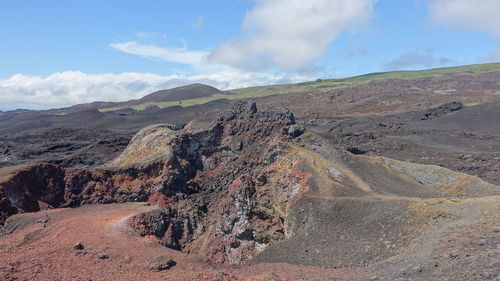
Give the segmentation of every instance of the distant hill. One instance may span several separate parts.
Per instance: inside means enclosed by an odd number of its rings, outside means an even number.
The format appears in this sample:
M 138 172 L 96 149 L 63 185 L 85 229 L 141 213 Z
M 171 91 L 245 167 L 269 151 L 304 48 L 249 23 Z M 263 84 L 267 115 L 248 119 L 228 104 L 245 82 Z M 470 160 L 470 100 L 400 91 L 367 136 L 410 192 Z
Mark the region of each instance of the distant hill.
M 128 105 L 136 105 L 151 102 L 172 102 L 185 100 L 198 98 L 207 97 L 219 94 L 226 94 L 226 93 L 215 88 L 207 85 L 197 83 L 185 86 L 164 90 L 157 91 L 146 96 L 138 100 L 132 101 L 125 103 Z
M 294 94 L 319 93 L 355 86 L 364 85 L 373 82 L 395 79 L 402 80 L 411 80 L 452 75 L 466 74 L 470 75 L 496 72 L 500 72 L 500 63 L 490 63 L 488 64 L 480 64 L 413 71 L 396 71 L 375 73 L 371 73 L 347 78 L 335 79 L 318 79 L 314 81 L 299 83 L 275 85 L 261 86 L 230 90 L 223 92 L 209 86 L 198 84 L 191 85 L 168 90 L 158 91 L 139 100 L 120 104 L 120 105 L 102 109 L 104 111 L 111 111 L 127 107 L 131 107 L 137 110 L 142 110 L 149 106 L 154 105 L 163 108 L 177 105 L 186 106 L 197 105 L 220 99 L 227 99 L 232 100 L 236 99 L 255 98 L 275 95 Z M 169 97 L 165 100 L 159 101 L 160 97 Z
M 92 103 L 80 104 L 64 108 L 55 109 L 47 110 L 46 112 L 50 114 L 65 114 L 77 112 L 82 111 L 93 110 L 97 110 L 103 108 L 111 107 L 115 105 L 117 103 L 115 102 L 109 102 L 97 101 Z
M 323 91 L 328 88 L 337 88 L 360 85 L 366 84 L 371 82 L 395 79 L 404 80 L 410 80 L 433 77 L 438 77 L 449 74 L 475 74 L 495 72 L 500 72 L 500 63 L 491 63 L 487 64 L 479 64 L 440 68 L 411 71 L 397 71 L 370 73 L 352 77 L 336 79 L 318 79 L 314 81 L 292 84 L 287 84 L 264 86 L 259 86 L 239 89 L 229 90 L 229 92 L 245 96 L 251 95 L 256 96 L 267 96 L 272 94 L 306 93 L 316 91 Z
M 154 92 L 140 99 L 123 102 L 115 103 L 110 107 L 103 108 L 103 111 L 110 111 L 128 108 L 132 108 L 138 110 L 142 110 L 152 106 L 156 106 L 162 108 L 179 105 L 183 105 L 186 100 L 188 105 L 193 105 L 193 101 L 198 101 L 201 103 L 205 103 L 205 101 L 209 101 L 217 99 L 222 99 L 231 94 L 207 85 L 197 83 L 193 84 Z
M 129 108 L 140 111 L 150 107 L 166 108 L 176 106 L 186 107 L 196 105 L 205 104 L 212 101 L 224 99 L 231 100 L 239 99 L 264 97 L 276 95 L 293 94 L 322 93 L 356 86 L 360 86 L 379 81 L 400 80 L 400 81 L 443 77 L 447 75 L 458 75 L 462 74 L 471 75 L 490 73 L 500 73 L 500 63 L 490 63 L 488 64 L 480 64 L 413 71 L 399 71 L 372 73 L 346 78 L 336 79 L 318 79 L 314 81 L 291 84 L 287 84 L 260 86 L 223 91 L 207 85 L 199 84 L 195 84 L 169 89 L 157 91 L 146 96 L 140 99 L 120 102 L 96 102 L 72 106 L 67 108 L 50 110 L 46 112 L 53 114 L 65 114 L 82 110 L 97 109 L 103 112 L 121 110 Z
M 149 107 L 154 107 L 165 108 L 167 107 L 183 105 L 183 101 L 187 101 L 186 105 L 193 105 L 193 99 L 196 104 L 224 98 L 231 94 L 207 85 L 197 83 L 170 89 L 160 90 L 147 95 L 139 99 L 120 102 L 108 102 L 98 101 L 90 103 L 76 105 L 64 108 L 47 110 L 46 113 L 53 114 L 67 114 L 81 111 L 92 110 L 99 110 L 103 112 L 121 110 L 129 108 L 136 110 L 143 110 Z

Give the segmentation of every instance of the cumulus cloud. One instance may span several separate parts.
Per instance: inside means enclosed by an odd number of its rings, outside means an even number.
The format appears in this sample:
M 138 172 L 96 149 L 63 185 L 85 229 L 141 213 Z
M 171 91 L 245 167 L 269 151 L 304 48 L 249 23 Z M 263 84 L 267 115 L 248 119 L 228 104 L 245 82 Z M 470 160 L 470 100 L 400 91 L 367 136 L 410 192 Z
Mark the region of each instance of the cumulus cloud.
M 128 54 L 188 65 L 194 68 L 196 74 L 172 75 L 163 76 L 149 73 L 88 74 L 77 71 L 68 71 L 56 73 L 44 77 L 19 74 L 0 80 L 0 109 L 11 109 L 16 106 L 36 108 L 51 108 L 95 101 L 120 101 L 139 98 L 154 91 L 194 83 L 203 83 L 222 89 L 239 88 L 265 84 L 288 83 L 310 80 L 315 78 L 300 72 L 311 68 L 311 62 L 322 56 L 331 42 L 344 30 L 355 30 L 369 22 L 373 14 L 373 7 L 377 0 L 257 0 L 255 7 L 246 14 L 242 26 L 244 37 L 234 39 L 219 46 L 212 51 L 202 50 L 189 50 L 186 43 L 184 47 L 162 47 L 152 44 L 140 43 L 141 39 L 160 36 L 155 33 L 137 33 L 137 40 L 110 44 L 111 47 Z M 203 28 L 203 18 L 199 17 L 193 24 L 193 28 Z M 290 70 L 276 74 L 270 72 L 276 66 Z
M 377 0 L 289 0 L 258 0 L 256 6 L 248 12 L 243 21 L 243 31 L 247 34 L 242 38 L 233 39 L 217 47 L 209 56 L 209 60 L 235 67 L 255 70 L 275 66 L 291 69 L 297 69 L 305 66 L 322 56 L 331 42 L 338 36 L 341 31 L 358 27 L 369 22 L 373 14 L 373 7 Z
M 312 79 L 308 77 L 252 73 L 230 70 L 207 74 L 191 75 L 172 75 L 164 76 L 148 73 L 97 74 L 88 74 L 77 71 L 69 71 L 57 73 L 44 77 L 19 74 L 0 80 L 0 110 L 14 109 L 20 106 L 24 108 L 52 108 L 96 101 L 122 101 L 139 98 L 154 91 L 195 83 L 207 84 L 224 90 L 266 84 L 297 82 Z
M 432 0 L 429 4 L 430 18 L 435 23 L 444 25 L 453 28 L 463 28 L 489 31 L 495 35 L 500 37 L 500 19 L 499 15 L 500 7 L 500 0 Z
M 428 51 L 429 52 L 410 52 L 401 54 L 401 55 L 385 64 L 384 67 L 387 70 L 403 70 L 401 69 L 409 70 L 423 68 L 427 68 L 445 66 L 455 63 L 452 59 L 436 56 L 432 52 Z

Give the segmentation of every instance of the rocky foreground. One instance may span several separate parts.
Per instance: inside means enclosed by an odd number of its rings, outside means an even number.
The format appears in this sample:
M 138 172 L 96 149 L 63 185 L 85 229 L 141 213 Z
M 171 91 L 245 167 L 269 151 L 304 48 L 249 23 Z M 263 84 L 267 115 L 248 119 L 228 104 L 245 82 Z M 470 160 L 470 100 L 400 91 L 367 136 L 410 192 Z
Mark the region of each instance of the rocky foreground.
M 408 279 L 452 279 L 456 276 L 471 278 L 495 278 L 499 277 L 500 239 L 500 188 L 477 177 L 431 165 L 415 164 L 383 157 L 362 155 L 334 148 L 327 139 L 306 131 L 298 124 L 290 111 L 281 109 L 258 110 L 253 103 L 240 102 L 213 121 L 192 121 L 183 128 L 166 124 L 149 126 L 137 133 L 121 155 L 96 169 L 66 168 L 53 164 L 37 164 L 5 168 L 0 171 L 0 218 L 4 235 L 0 240 L 0 271 L 11 280 L 81 280 L 90 278 L 94 280 L 135 280 L 142 277 L 151 280 L 257 280 Z M 95 268 L 95 273 L 89 273 L 89 268 Z
M 3 217 L 22 212 L 32 212 L 47 208 L 72 207 L 91 204 L 134 202 L 139 201 L 161 206 L 162 209 L 140 215 L 132 219 L 132 224 L 140 230 L 141 235 L 156 235 L 164 245 L 170 248 L 203 255 L 211 262 L 236 264 L 249 260 L 272 242 L 283 239 L 286 234 L 284 219 L 287 204 L 293 195 L 294 181 L 301 181 L 300 176 L 273 177 L 274 170 L 270 168 L 288 150 L 291 139 L 304 132 L 295 122 L 293 115 L 287 110 L 262 112 L 257 112 L 255 104 L 236 103 L 230 112 L 222 116 L 213 124 L 202 124 L 190 123 L 184 129 L 175 131 L 168 125 L 153 125 L 142 130 L 134 137 L 126 150 L 117 158 L 98 170 L 65 168 L 52 164 L 41 164 L 19 167 L 1 184 Z

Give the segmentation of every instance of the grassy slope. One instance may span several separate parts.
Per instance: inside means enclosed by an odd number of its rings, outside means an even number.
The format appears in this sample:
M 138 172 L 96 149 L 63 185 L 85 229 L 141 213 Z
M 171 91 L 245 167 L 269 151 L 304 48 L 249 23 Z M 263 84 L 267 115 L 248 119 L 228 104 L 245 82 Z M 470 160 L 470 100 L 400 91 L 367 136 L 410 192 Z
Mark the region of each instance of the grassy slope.
M 333 88 L 341 88 L 351 86 L 360 85 L 375 81 L 379 81 L 391 79 L 398 79 L 411 80 L 415 79 L 440 76 L 451 73 L 483 73 L 500 71 L 500 63 L 492 63 L 490 64 L 482 64 L 424 70 L 416 71 L 401 71 L 374 73 L 347 78 L 339 79 L 329 79 L 293 84 L 289 84 L 265 86 L 261 86 L 230 90 L 231 95 L 218 94 L 208 97 L 185 100 L 184 101 L 147 103 L 131 107 L 136 110 L 142 110 L 150 106 L 156 106 L 163 108 L 179 105 L 184 107 L 201 104 L 220 99 L 228 99 L 232 100 L 281 94 L 287 94 L 300 93 L 329 91 Z M 125 107 L 102 108 L 101 112 L 118 110 Z

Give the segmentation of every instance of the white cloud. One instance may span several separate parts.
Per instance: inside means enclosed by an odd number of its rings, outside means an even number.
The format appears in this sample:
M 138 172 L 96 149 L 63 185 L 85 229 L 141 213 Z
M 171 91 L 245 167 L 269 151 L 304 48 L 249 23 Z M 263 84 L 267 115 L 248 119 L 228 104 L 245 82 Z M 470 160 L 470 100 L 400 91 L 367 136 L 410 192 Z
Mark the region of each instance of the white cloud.
M 205 51 L 191 51 L 187 50 L 187 46 L 182 48 L 160 47 L 153 45 L 142 44 L 132 41 L 129 42 L 115 43 L 110 44 L 110 46 L 125 53 L 142 56 L 148 58 L 156 58 L 171 62 L 186 64 L 195 66 L 200 65 L 205 61 L 205 57 L 209 54 Z
M 243 22 L 243 30 L 246 34 L 246 37 L 231 40 L 221 45 L 211 53 L 210 60 L 216 62 L 240 68 L 253 69 L 261 69 L 273 66 L 278 66 L 290 69 L 296 69 L 306 66 L 323 55 L 327 49 L 328 45 L 338 36 L 341 31 L 348 29 L 353 29 L 369 22 L 373 15 L 373 7 L 377 0 L 279 0 L 258 0 L 256 6 L 248 12 Z
M 268 70 L 275 66 L 295 70 L 303 70 L 311 67 L 310 63 L 322 56 L 331 42 L 344 30 L 355 30 L 370 20 L 373 14 L 373 7 L 377 0 L 257 0 L 256 6 L 248 12 L 243 22 L 243 29 L 246 34 L 243 38 L 231 40 L 212 51 L 200 50 L 189 50 L 186 43 L 182 48 L 160 46 L 132 41 L 114 43 L 109 46 L 125 53 L 188 65 L 194 68 L 195 74 L 179 74 L 163 76 L 149 73 L 88 74 L 77 71 L 68 71 L 56 73 L 45 77 L 17 74 L 5 79 L 0 79 L 0 109 L 12 108 L 17 105 L 24 107 L 48 108 L 59 107 L 95 101 L 122 101 L 141 97 L 154 91 L 194 83 L 203 83 L 222 89 L 228 89 L 270 84 L 298 82 L 318 78 L 290 72 L 272 73 Z M 137 40 L 160 36 L 155 33 L 137 33 Z M 194 28 L 203 26 L 203 18 L 199 17 L 194 24 Z M 248 69 L 256 70 L 269 69 L 263 72 L 253 72 Z
M 430 16 L 431 20 L 435 23 L 454 28 L 465 28 L 470 29 L 485 30 L 490 32 L 497 36 L 500 36 L 500 18 L 499 14 L 500 10 L 500 0 L 432 0 L 429 4 Z
M 225 71 L 234 71 L 235 68 L 225 65 L 218 64 L 214 62 L 209 62 L 207 58 L 210 52 L 201 50 L 189 50 L 187 42 L 185 40 L 181 40 L 184 46 L 181 48 L 159 46 L 150 44 L 145 44 L 133 41 L 109 44 L 111 47 L 128 54 L 141 56 L 147 58 L 153 58 L 171 62 L 183 64 L 191 66 L 196 72 L 211 73 Z
M 242 28 L 245 35 L 241 38 L 236 38 L 220 45 L 212 50 L 189 50 L 186 43 L 183 48 L 163 47 L 151 44 L 145 44 L 135 41 L 122 42 L 110 44 L 111 47 L 123 52 L 148 58 L 156 58 L 171 62 L 186 64 L 192 66 L 198 70 L 210 71 L 234 69 L 257 70 L 272 69 L 276 67 L 284 68 L 289 71 L 303 71 L 311 68 L 311 63 L 322 56 L 326 51 L 329 45 L 342 31 L 349 30 L 354 31 L 368 23 L 373 15 L 373 7 L 378 0 L 271 0 L 256 0 L 256 5 L 248 12 L 243 20 Z M 193 23 L 193 28 L 198 29 L 203 27 L 204 18 L 200 16 Z M 140 37 L 145 37 L 141 32 Z
M 293 82 L 298 82 L 312 79 L 307 77 L 240 72 L 235 70 L 207 74 L 191 75 L 172 75 L 164 76 L 148 73 L 97 74 L 88 74 L 77 71 L 69 71 L 57 73 L 44 77 L 19 74 L 0 80 L 0 110 L 13 109 L 20 106 L 26 108 L 52 108 L 96 101 L 122 101 L 139 98 L 154 91 L 195 83 L 207 84 L 224 90 L 266 84 L 271 84 Z
M 206 61 L 209 52 L 188 50 L 186 42 L 182 48 L 162 47 L 150 44 L 143 44 L 133 41 L 109 44 L 110 46 L 124 53 L 189 65 L 193 67 L 196 72 L 195 74 L 176 74 L 163 76 L 149 73 L 95 74 L 88 74 L 77 71 L 68 71 L 56 73 L 45 77 L 17 74 L 0 81 L 0 110 L 16 108 L 20 106 L 26 108 L 52 108 L 96 101 L 122 101 L 139 98 L 155 91 L 195 83 L 207 84 L 223 90 L 270 84 L 299 82 L 313 79 L 315 77 L 286 73 L 276 74 L 268 72 L 256 72 L 242 71 L 232 67 Z M 150 36 L 149 32 L 143 36 Z
M 160 40 L 165 41 L 167 40 L 167 36 L 165 34 L 157 32 L 145 31 L 134 31 L 133 34 L 135 37 L 144 39 L 155 40 Z

